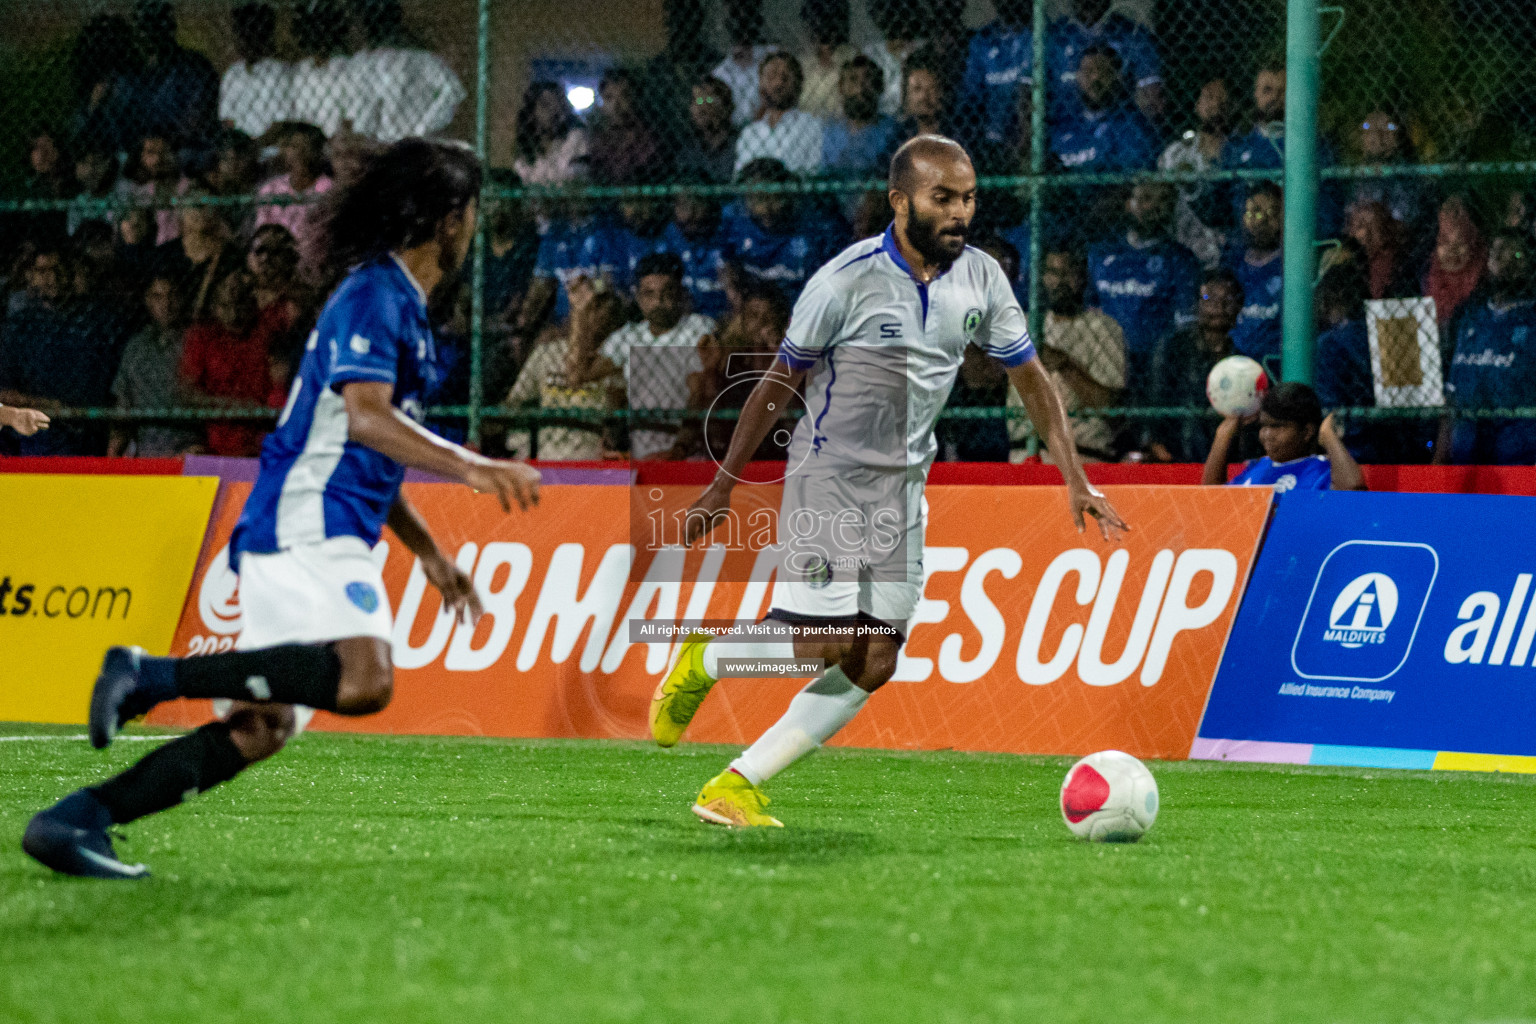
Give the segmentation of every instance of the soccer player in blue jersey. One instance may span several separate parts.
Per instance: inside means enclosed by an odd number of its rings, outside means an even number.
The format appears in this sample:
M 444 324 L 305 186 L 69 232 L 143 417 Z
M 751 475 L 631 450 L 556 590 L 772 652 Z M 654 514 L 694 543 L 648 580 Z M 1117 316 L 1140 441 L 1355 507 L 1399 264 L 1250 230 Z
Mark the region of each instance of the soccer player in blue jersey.
M 829 666 L 791 702 L 783 718 L 701 790 L 692 811 L 706 822 L 735 826 L 779 826 L 764 810 L 763 783 L 835 735 L 891 676 L 922 591 L 926 477 L 936 452 L 934 428 L 969 346 L 1000 361 L 1066 478 L 1069 511 L 1082 530 L 1086 516 L 1095 518 L 1107 539 L 1125 525 L 1084 476 L 1061 402 L 1029 339 L 1024 316 L 997 261 L 965 243 L 976 205 L 976 173 L 963 147 L 948 138 L 925 135 L 906 142 L 891 159 L 888 194 L 895 221 L 883 234 L 855 243 L 818 270 L 797 302 L 777 357 L 748 398 L 714 480 L 688 512 L 686 538 L 690 543 L 730 516 L 732 490 L 751 456 L 798 392 L 807 406 L 791 440 L 778 535 L 785 548 L 768 618 L 804 629 L 797 639 L 745 644 L 692 635 L 682 646 L 677 664 L 657 690 L 651 708 L 652 735 L 665 747 L 676 743 L 722 671 L 722 658 L 817 658 Z
M 1309 385 L 1290 381 L 1265 392 L 1258 417 L 1260 443 L 1266 455 L 1248 462 L 1230 484 L 1236 486 L 1268 486 L 1281 493 L 1292 490 L 1366 490 L 1366 486 L 1359 466 L 1338 435 L 1332 415 L 1324 419 L 1317 395 Z M 1202 484 L 1225 485 L 1230 451 L 1241 427 L 1253 419 L 1229 415 L 1221 423 L 1203 470 Z
M 381 154 L 353 187 L 333 193 L 325 229 L 329 265 L 350 270 L 322 310 L 277 427 L 263 444 L 259 475 L 230 542 L 230 562 L 239 574 L 244 629 L 235 652 L 187 659 L 151 657 L 138 648 L 109 648 L 91 698 L 90 735 L 93 746 L 106 747 L 124 723 L 164 701 L 186 696 L 231 702 L 226 717 L 161 746 L 122 774 L 69 795 L 31 820 L 22 839 L 25 852 L 60 873 L 117 879 L 144 878 L 147 869 L 117 859 L 107 829 L 172 807 L 280 751 L 299 725 L 295 706 L 356 716 L 374 713 L 388 705 L 392 694 L 391 615 L 379 570 L 370 553 L 386 524 L 416 557 L 447 608 L 473 621 L 482 610 L 469 577 L 445 557 L 399 488 L 410 466 L 495 494 L 505 510 L 537 501 L 538 473 L 522 463 L 493 460 L 446 442 L 421 427 L 422 397 L 437 372 L 426 301 L 436 286 L 459 271 L 473 236 L 482 169 L 470 150 L 457 144 L 406 138 Z

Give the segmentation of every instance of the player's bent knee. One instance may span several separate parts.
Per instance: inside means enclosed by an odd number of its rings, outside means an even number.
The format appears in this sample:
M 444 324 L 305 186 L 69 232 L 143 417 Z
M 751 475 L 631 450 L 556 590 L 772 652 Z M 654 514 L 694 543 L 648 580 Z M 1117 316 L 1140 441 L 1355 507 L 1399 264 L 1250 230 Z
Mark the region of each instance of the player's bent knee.
M 240 709 L 228 718 L 231 740 L 248 763 L 264 760 L 279 752 L 294 735 L 296 723 L 293 707 L 286 705 L 271 705 L 263 707 Z
M 896 670 L 900 648 L 896 644 L 874 643 L 865 647 L 840 663 L 851 682 L 862 689 L 872 692 L 889 682 Z
M 336 709 L 339 713 L 349 715 L 363 715 L 375 713 L 387 707 L 392 697 L 393 683 L 393 668 L 390 648 L 387 643 L 369 640 L 338 641 L 337 649 L 341 664 L 341 673 L 338 685 Z
M 391 702 L 393 686 L 392 669 L 389 665 L 372 665 L 355 669 L 344 669 L 338 690 L 337 709 L 340 713 L 354 715 L 372 714 L 383 710 Z

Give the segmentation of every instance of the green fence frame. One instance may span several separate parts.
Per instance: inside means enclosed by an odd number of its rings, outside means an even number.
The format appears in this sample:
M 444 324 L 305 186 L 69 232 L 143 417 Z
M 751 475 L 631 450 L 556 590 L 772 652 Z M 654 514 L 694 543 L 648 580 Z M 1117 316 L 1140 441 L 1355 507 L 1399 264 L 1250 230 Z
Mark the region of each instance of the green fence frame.
M 1287 186 L 1284 283 L 1283 366 L 1286 379 L 1311 381 L 1315 342 L 1312 321 L 1312 292 L 1315 281 L 1315 211 L 1317 184 L 1326 180 L 1411 177 L 1444 178 L 1536 177 L 1536 161 L 1338 166 L 1319 168 L 1316 149 L 1322 52 L 1337 33 L 1344 13 L 1338 8 L 1320 8 L 1317 0 L 1287 0 L 1287 78 L 1286 157 L 1283 169 L 1098 174 L 1047 173 L 1046 73 L 1034 74 L 1031 120 L 1031 165 L 1029 174 L 980 177 L 979 184 L 985 190 L 1013 190 L 1028 198 L 1030 223 L 1029 328 L 1035 338 L 1043 335 L 1041 284 L 1042 212 L 1047 195 L 1054 190 L 1152 181 L 1173 183 L 1276 180 Z M 465 419 L 469 444 L 478 446 L 487 421 L 532 426 L 566 423 L 624 422 L 632 416 L 683 419 L 688 415 L 666 410 L 561 411 L 513 409 L 486 403 L 484 392 L 484 259 L 487 243 L 486 219 L 480 218 L 472 253 L 469 396 L 467 405 L 432 407 L 429 417 Z M 486 183 L 480 204 L 499 199 L 576 196 L 601 199 L 690 193 L 732 197 L 754 192 L 835 194 L 884 189 L 883 179 L 860 181 L 815 181 L 787 184 L 711 185 L 584 186 L 579 188 L 503 187 Z M 64 409 L 50 415 L 59 420 L 152 421 L 274 421 L 277 411 L 265 408 L 180 408 L 153 410 L 102 408 Z M 477 22 L 474 147 L 483 162 L 488 156 L 492 0 L 476 0 Z M 137 205 L 129 200 L 0 200 L 0 214 L 74 209 L 117 210 Z M 1094 417 L 1151 420 L 1191 416 L 1214 417 L 1208 408 L 1097 408 L 1080 414 Z M 1364 419 L 1435 419 L 1447 414 L 1440 408 L 1361 408 L 1340 410 L 1344 415 Z M 1044 69 L 1049 0 L 1034 0 L 1033 15 L 1034 68 Z M 945 420 L 1019 419 L 1022 409 L 994 408 L 949 408 L 941 415 Z M 1536 418 L 1536 406 L 1507 409 L 1459 410 L 1455 415 L 1466 418 Z M 240 207 L 259 202 L 252 197 L 202 197 L 170 200 L 170 207 L 193 205 Z M 1326 41 L 1320 44 L 1319 19 L 1322 10 L 1341 15 Z M 290 205 L 313 200 L 275 197 L 258 201 L 264 205 Z

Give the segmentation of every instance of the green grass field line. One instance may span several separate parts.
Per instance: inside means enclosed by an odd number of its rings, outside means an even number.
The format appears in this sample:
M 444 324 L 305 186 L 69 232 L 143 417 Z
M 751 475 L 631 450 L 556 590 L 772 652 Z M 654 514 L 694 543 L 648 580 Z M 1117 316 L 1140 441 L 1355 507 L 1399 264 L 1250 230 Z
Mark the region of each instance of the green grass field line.
M 32 811 L 144 753 L 144 742 L 97 753 L 76 739 L 0 742 L 0 1020 L 8 1022 L 300 1022 L 659 1021 L 742 1022 L 1306 1022 L 1511 1021 L 1536 1018 L 1536 781 L 1528 777 L 1155 762 L 1164 808 L 1153 833 L 1136 847 L 1088 846 L 1069 837 L 1055 803 L 1067 759 L 835 750 L 807 759 L 769 787 L 786 829 L 739 833 L 703 827 L 686 810 L 694 792 L 729 756 L 724 748 L 684 746 L 672 751 L 621 743 L 365 737 L 309 734 L 273 761 L 180 809 L 129 827 L 119 850 L 155 870 L 147 884 L 112 884 L 53 878 L 19 853 L 18 838 Z M 18 726 L 0 734 L 79 735 L 79 727 Z

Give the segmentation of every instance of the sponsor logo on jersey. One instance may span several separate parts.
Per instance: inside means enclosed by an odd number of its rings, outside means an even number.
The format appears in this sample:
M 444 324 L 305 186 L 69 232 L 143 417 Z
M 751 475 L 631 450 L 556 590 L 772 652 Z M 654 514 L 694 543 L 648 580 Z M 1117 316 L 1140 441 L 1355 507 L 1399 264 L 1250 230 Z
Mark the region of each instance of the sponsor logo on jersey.
M 1096 282 L 1097 291 L 1102 295 L 1121 297 L 1153 298 L 1158 291 L 1156 282 L 1132 280 L 1116 281 L 1112 280 L 1100 280 Z

